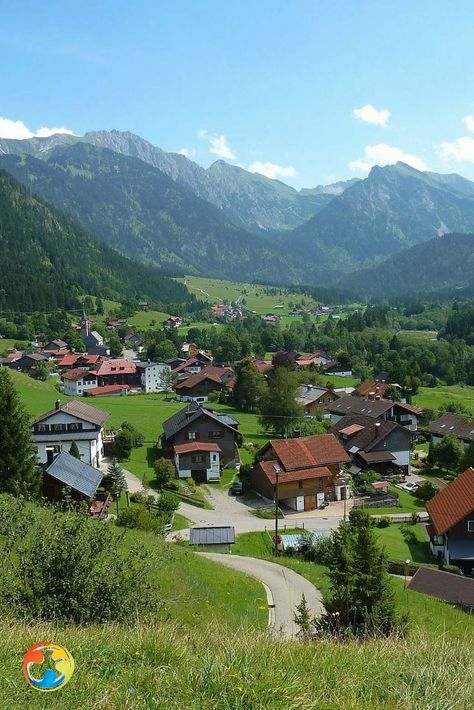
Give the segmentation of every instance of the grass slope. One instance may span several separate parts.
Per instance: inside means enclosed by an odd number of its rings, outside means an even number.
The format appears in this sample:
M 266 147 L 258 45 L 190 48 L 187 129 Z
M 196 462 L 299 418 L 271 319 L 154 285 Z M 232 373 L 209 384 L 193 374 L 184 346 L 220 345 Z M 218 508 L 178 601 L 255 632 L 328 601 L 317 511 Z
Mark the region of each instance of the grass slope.
M 445 385 L 434 388 L 422 387 L 413 399 L 415 404 L 423 408 L 432 409 L 438 409 L 446 403 L 453 402 L 464 405 L 470 413 L 474 413 L 474 387 L 457 385 Z

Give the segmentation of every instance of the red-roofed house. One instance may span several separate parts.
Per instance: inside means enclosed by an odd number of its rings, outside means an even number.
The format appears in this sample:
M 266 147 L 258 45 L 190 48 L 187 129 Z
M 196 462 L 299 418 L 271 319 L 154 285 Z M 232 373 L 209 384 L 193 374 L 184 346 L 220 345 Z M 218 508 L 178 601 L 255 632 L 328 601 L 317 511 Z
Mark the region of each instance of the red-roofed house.
M 342 474 L 341 465 L 351 460 L 333 434 L 325 434 L 306 437 L 270 441 L 258 453 L 258 462 L 253 468 L 250 475 L 253 486 L 257 492 L 269 499 L 275 499 L 278 478 L 279 496 L 281 503 L 298 512 L 317 509 L 327 500 L 340 500 L 349 497 L 349 482 Z
M 86 368 L 91 367 L 97 364 L 100 359 L 99 355 L 80 354 L 74 353 L 69 353 L 62 358 L 58 363 L 58 367 L 64 369 L 83 367 Z
M 134 387 L 141 388 L 141 379 L 140 374 L 137 370 L 136 364 L 130 360 L 124 359 L 107 359 L 100 362 L 99 366 L 95 369 L 93 374 L 97 375 L 98 386 L 101 387 L 108 385 L 124 384 Z
M 92 388 L 88 390 L 87 394 L 94 397 L 103 396 L 117 396 L 124 395 L 128 394 L 130 387 L 129 385 L 104 385 L 106 386 Z
M 163 326 L 167 328 L 178 328 L 182 325 L 182 321 L 181 317 L 175 316 L 170 316 L 169 318 L 164 321 L 163 322 Z
M 223 367 L 207 366 L 198 373 L 191 375 L 185 379 L 177 382 L 174 387 L 178 401 L 188 401 L 207 402 L 210 392 L 221 391 L 227 387 L 232 387 L 236 375 L 231 367 Z
M 451 564 L 459 566 L 464 573 L 471 573 L 474 567 L 474 468 L 470 467 L 425 504 L 430 517 L 430 524 L 427 528 L 430 539 L 430 546 L 433 554 L 442 559 L 445 564 Z
M 220 455 L 223 453 L 220 447 L 216 442 L 194 441 L 174 445 L 174 460 L 177 473 L 179 478 L 187 478 L 191 477 L 197 482 L 211 482 L 220 480 Z

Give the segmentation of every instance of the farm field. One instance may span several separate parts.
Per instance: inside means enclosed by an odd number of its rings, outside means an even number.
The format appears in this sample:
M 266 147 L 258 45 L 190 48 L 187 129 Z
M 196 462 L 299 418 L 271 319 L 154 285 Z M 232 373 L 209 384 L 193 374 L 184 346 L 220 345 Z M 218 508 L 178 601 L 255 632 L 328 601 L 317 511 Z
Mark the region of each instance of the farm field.
M 402 341 L 408 343 L 412 342 L 417 343 L 436 341 L 437 337 L 437 331 L 423 330 L 401 330 L 395 335 Z
M 474 387 L 455 385 L 449 386 L 445 385 L 434 388 L 421 387 L 413 399 L 414 403 L 422 408 L 431 409 L 438 409 L 446 403 L 453 402 L 464 405 L 471 414 L 474 414 Z

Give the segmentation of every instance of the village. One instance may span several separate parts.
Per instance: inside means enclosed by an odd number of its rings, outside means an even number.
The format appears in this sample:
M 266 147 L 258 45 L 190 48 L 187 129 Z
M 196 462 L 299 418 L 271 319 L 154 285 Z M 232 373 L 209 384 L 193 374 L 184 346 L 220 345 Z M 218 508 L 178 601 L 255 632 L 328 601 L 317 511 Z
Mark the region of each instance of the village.
M 367 511 L 380 531 L 397 530 L 397 538 L 415 553 L 400 560 L 396 548 L 392 568 L 401 571 L 409 588 L 464 607 L 474 606 L 474 461 L 474 418 L 449 411 L 434 419 L 422 408 L 411 403 L 411 389 L 390 380 L 388 371 L 375 373 L 373 379 L 355 383 L 351 367 L 322 349 L 311 352 L 276 352 L 270 359 L 251 355 L 236 362 L 216 362 L 213 353 L 181 337 L 178 356 L 160 361 L 148 359 L 142 334 L 127 327 L 127 319 L 110 319 L 106 325 L 111 334 L 122 328 L 122 356 L 112 357 L 107 343 L 84 310 L 80 322 L 71 325 L 84 343 L 83 352 L 73 351 L 62 338 L 42 343 L 37 338 L 27 353 L 13 350 L 0 360 L 0 366 L 33 377 L 46 363 L 50 380 L 56 378 L 57 398 L 52 409 L 37 414 L 31 424 L 31 439 L 36 449 L 42 477 L 42 494 L 54 504 L 62 501 L 66 489 L 74 502 L 87 504 L 90 517 L 107 520 L 140 503 L 156 510 L 169 491 L 179 500 L 170 514 L 162 519 L 162 531 L 171 541 L 186 542 L 199 551 L 231 554 L 238 535 L 265 530 L 275 555 L 299 555 L 309 533 L 313 541 L 328 537 L 356 508 Z M 154 418 L 150 464 L 161 484 L 152 486 L 152 477 L 127 468 L 131 450 L 143 443 L 133 424 L 132 403 L 151 401 L 158 395 L 172 413 Z M 278 409 L 278 397 L 261 411 L 259 402 L 285 388 L 277 378 L 299 373 L 289 404 Z M 107 426 L 110 414 L 100 402 L 120 401 L 126 423 L 116 427 Z M 226 322 L 244 317 L 238 305 L 211 307 L 212 316 Z M 260 411 L 259 435 L 252 442 L 242 431 L 241 420 L 257 419 Z M 162 324 L 162 332 L 174 333 L 183 324 L 180 317 L 169 316 Z M 321 382 L 334 375 L 339 385 Z

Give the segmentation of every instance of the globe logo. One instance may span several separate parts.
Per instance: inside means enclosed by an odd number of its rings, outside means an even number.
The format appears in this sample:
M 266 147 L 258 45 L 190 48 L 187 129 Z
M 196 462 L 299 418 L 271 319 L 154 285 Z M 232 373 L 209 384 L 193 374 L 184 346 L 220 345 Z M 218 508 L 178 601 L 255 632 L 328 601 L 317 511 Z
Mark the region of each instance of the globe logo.
M 62 688 L 70 679 L 74 671 L 75 665 L 72 655 L 63 647 L 51 642 L 40 642 L 30 647 L 26 653 L 23 660 L 23 673 L 28 684 L 37 690 L 44 692 L 51 692 Z

